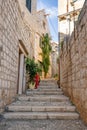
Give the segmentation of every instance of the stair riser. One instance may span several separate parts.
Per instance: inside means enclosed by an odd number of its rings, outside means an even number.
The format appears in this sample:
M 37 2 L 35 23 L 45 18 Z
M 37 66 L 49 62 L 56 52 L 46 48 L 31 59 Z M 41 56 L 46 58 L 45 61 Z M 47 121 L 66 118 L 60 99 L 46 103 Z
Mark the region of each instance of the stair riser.
M 28 108 L 21 106 L 20 108 L 16 107 L 9 107 L 7 111 L 12 112 L 12 111 L 15 112 L 75 112 L 75 108 L 74 107 L 68 108 L 62 108 L 64 107 L 59 108 L 55 107 L 56 108 L 48 108 L 40 107 L 42 108 L 38 107 L 37 108 L 35 107 L 28 107 Z
M 65 116 L 58 114 L 60 115 L 51 114 L 53 115 L 49 114 L 45 114 L 45 113 L 41 115 L 39 114 L 34 114 L 36 115 L 30 114 L 32 115 L 25 114 L 21 115 L 23 114 L 19 115 L 13 115 L 15 114 L 11 115 L 13 114 L 9 115 L 4 115 L 4 118 L 7 119 L 21 119 L 19 120 L 23 119 L 27 120 L 26 119 L 30 120 L 35 119 L 63 119 L 68 120 L 75 119 L 79 119 L 79 117 L 80 116 L 76 115 L 71 116 L 73 115 L 69 116 L 71 115 L 67 116 L 69 115 L 63 115 Z
M 51 88 L 49 89 L 54 88 L 58 88 L 58 86 L 56 85 L 50 85 L 40 84 L 39 87 L 44 88 Z
M 55 86 L 51 85 L 39 85 L 40 88 L 51 88 L 49 89 L 56 88 L 57 90 L 58 86 L 54 85 Z
M 39 93 L 35 92 L 37 93 L 33 92 L 35 93 L 29 92 L 31 93 L 28 92 L 25 94 L 30 95 L 63 95 L 63 92 L 46 92 L 48 93 L 44 92 L 40 92 Z
M 40 83 L 57 83 L 57 81 L 51 80 L 46 80 L 48 81 L 41 80 Z
M 38 98 L 34 97 L 36 98 L 19 98 L 20 101 L 36 101 L 34 102 L 38 101 L 51 102 L 61 102 L 68 101 L 68 99 L 63 99 L 53 98 L 49 99 L 51 98 L 40 98 L 42 97 Z
M 23 101 L 21 102 L 19 101 L 11 104 L 13 105 L 11 106 L 33 106 L 31 107 L 35 106 L 33 107 L 38 106 L 39 107 L 40 106 L 44 106 L 44 107 L 49 105 L 50 106 L 72 106 L 72 105 L 69 101 L 59 102 L 38 102 L 40 101 L 36 102 L 34 102 L 30 101 L 32 102 L 26 101 L 27 102 Z
M 40 83 L 40 86 L 50 86 L 54 87 L 58 85 L 51 83 Z
M 50 90 L 46 89 L 41 90 L 43 89 L 40 90 L 39 88 L 38 93 L 42 92 L 40 93 L 46 93 L 44 92 L 48 93 L 46 92 L 50 93 L 54 93 L 61 92 L 62 94 L 62 90 L 53 89 L 53 90 L 48 89 Z M 35 90 L 34 90 L 30 92 L 35 92 Z M 27 93 L 29 92 L 31 91 L 27 91 Z M 37 92 L 37 91 L 36 90 L 36 92 Z
M 47 91 L 45 90 L 49 91 L 53 91 L 51 90 L 55 91 L 59 91 L 59 92 L 63 90 L 55 88 L 54 87 L 50 88 L 51 87 L 47 88 L 49 87 L 38 87 L 38 89 L 36 90 L 41 91 Z

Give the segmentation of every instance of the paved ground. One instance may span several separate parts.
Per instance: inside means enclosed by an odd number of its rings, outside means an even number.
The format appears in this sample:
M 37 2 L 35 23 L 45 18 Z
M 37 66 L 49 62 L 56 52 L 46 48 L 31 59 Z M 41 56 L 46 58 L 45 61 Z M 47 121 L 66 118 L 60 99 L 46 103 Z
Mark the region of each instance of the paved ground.
M 0 121 L 0 130 L 87 130 L 87 126 L 85 126 L 81 120 L 4 120 L 6 119 Z M 56 106 L 57 105 L 61 106 L 61 105 L 65 104 L 70 106 L 72 104 L 68 102 L 65 102 L 65 101 L 61 103 L 62 102 L 48 102 L 44 101 L 44 102 L 41 101 L 37 102 L 21 101 L 16 101 L 18 102 L 14 102 L 13 105 L 17 105 L 16 104 L 20 106 L 21 105 L 29 105 L 33 106 L 37 104 L 37 106 L 41 106 L 39 105 L 43 106 L 50 105 Z M 1 119 L 3 119 L 1 115 L 0 118 Z
M 1 121 L 0 124 L 0 130 L 87 130 L 87 128 L 83 123 L 82 121 L 78 120 L 26 120 L 28 121 L 22 120 L 21 121 L 13 120 L 9 121 L 11 120 L 7 121 Z

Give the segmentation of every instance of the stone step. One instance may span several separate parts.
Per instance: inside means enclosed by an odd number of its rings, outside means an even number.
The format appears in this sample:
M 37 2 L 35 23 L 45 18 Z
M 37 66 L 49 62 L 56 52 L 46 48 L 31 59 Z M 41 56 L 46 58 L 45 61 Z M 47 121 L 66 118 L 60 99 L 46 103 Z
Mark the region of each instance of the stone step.
M 49 83 L 53 82 L 51 83 L 55 82 L 54 83 L 58 82 L 54 79 L 44 79 L 40 81 L 43 82 L 51 82 Z
M 43 89 L 39 88 L 37 89 L 31 89 L 33 90 L 29 89 L 28 88 L 27 93 L 29 91 L 30 93 L 30 91 L 34 92 L 38 91 L 39 92 L 64 92 L 60 89 Z
M 49 84 L 46 84 L 42 83 L 44 84 L 40 83 L 39 86 L 44 87 L 58 87 L 58 85 L 56 84 L 50 83 L 52 84 L 47 83 Z
M 43 80 L 45 81 L 41 81 L 40 84 L 39 88 L 37 89 L 30 90 L 30 89 L 26 91 L 26 95 L 24 95 L 18 96 L 17 100 L 10 105 L 6 107 L 6 111 L 3 115 L 3 118 L 8 119 L 19 119 L 19 120 L 23 119 L 27 120 L 32 119 L 63 119 L 69 119 L 69 120 L 73 119 L 77 119 L 79 118 L 79 114 L 74 111 L 76 111 L 76 107 L 72 105 L 70 101 L 69 102 L 69 98 L 63 95 L 62 89 L 58 88 L 58 87 L 55 81 L 53 80 Z
M 43 86 L 39 85 L 39 88 L 44 89 L 59 89 L 58 86 L 47 86 L 41 85 Z
M 64 106 L 62 105 L 67 106 L 71 106 L 72 105 L 69 101 L 59 102 L 45 102 L 41 101 L 43 102 L 39 102 L 35 101 L 37 102 L 32 101 L 28 102 L 30 101 L 15 101 L 17 102 L 13 102 L 12 105 L 13 107 L 13 105 L 20 106 L 24 106 L 22 105 L 26 106 L 30 105 L 28 106 L 49 106 L 47 105 L 52 106 Z
M 41 89 L 46 88 L 50 88 L 48 89 L 56 88 L 57 90 L 58 86 L 57 85 L 53 86 L 49 85 L 45 86 L 47 85 L 39 85 L 39 88 L 43 88 Z
M 52 87 L 58 87 L 58 85 L 56 84 L 39 84 L 39 86 L 44 87 L 49 87 L 47 88 Z
M 40 81 L 40 84 L 43 85 L 43 84 L 48 85 L 57 85 L 57 82 L 44 82 Z
M 53 83 L 58 82 L 56 80 L 52 79 L 53 80 L 49 79 L 43 79 L 39 82 L 47 82 L 51 83 L 52 81 L 52 83 L 55 82 Z
M 58 84 L 52 83 L 40 83 L 41 86 L 56 86 Z
M 48 102 L 46 101 L 53 102 L 59 102 L 68 101 L 70 99 L 68 97 L 61 95 L 60 97 L 59 95 L 57 96 L 52 95 L 54 96 L 50 95 L 52 96 L 44 96 L 38 95 L 40 96 L 20 96 L 19 95 L 18 100 L 23 101 L 23 100 L 26 101 L 43 101 Z
M 41 92 L 37 91 L 28 91 L 27 90 L 26 95 L 63 95 L 63 92 L 62 91 L 58 92 L 57 91 L 55 92 L 48 92 L 50 91 L 46 92 L 42 91 Z
M 6 112 L 8 113 L 4 113 L 3 118 L 8 119 L 29 119 L 27 120 L 32 119 L 64 119 L 62 120 L 66 119 L 70 119 L 68 120 L 74 119 L 78 119 L 79 118 L 79 114 L 74 112 Z
M 40 82 L 39 86 L 50 87 L 58 87 L 58 85 L 56 84 L 48 84 L 50 83 L 46 84 L 41 84 Z
M 13 112 L 11 111 L 16 112 L 75 112 L 75 108 L 76 110 L 75 106 L 63 106 L 65 105 L 61 106 L 28 106 L 30 105 L 25 106 L 21 105 L 22 106 L 15 106 L 17 105 L 13 106 L 15 105 L 11 105 L 7 107 L 6 106 L 6 111 L 8 111 Z

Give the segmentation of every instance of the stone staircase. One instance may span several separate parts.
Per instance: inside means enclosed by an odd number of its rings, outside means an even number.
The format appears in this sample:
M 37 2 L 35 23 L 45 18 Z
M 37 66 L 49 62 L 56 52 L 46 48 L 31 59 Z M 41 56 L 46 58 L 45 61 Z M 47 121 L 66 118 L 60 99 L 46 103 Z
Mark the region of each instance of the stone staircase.
M 18 97 L 17 101 L 14 102 L 10 105 L 6 106 L 6 110 L 3 116 L 4 116 L 5 119 L 77 119 L 79 118 L 79 114 L 76 111 L 75 105 L 74 107 L 69 100 L 69 98 L 65 96 L 64 95 L 61 89 L 59 88 L 58 87 L 54 80 L 43 80 L 43 82 L 42 80 L 38 89 L 31 90 L 27 90 L 26 95 L 24 95 L 18 96 Z

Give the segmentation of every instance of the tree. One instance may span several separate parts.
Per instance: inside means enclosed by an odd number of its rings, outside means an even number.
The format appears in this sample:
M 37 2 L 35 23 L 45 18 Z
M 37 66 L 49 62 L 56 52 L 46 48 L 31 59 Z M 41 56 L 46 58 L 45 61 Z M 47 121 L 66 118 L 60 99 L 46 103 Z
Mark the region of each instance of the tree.
M 50 43 L 51 38 L 49 36 L 47 32 L 46 34 L 42 36 L 40 42 L 40 46 L 42 50 L 42 53 L 39 54 L 42 56 L 42 65 L 44 73 L 44 77 L 46 77 L 47 74 L 49 69 L 50 63 L 50 56 L 49 58 L 50 54 L 50 53 L 52 49 Z

